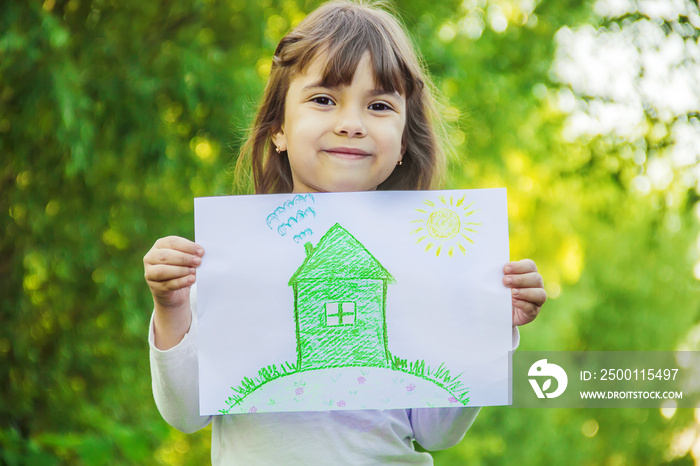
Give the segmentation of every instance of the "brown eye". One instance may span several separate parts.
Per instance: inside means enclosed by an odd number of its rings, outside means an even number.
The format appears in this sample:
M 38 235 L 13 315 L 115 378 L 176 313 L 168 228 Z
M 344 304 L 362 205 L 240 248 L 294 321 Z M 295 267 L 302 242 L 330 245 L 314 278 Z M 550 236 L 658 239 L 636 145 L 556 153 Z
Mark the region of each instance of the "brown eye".
M 324 96 L 318 96 L 320 97 L 315 97 L 311 100 L 316 103 L 320 105 L 332 105 L 333 101 L 328 97 Z
M 370 109 L 376 111 L 382 111 L 391 110 L 391 107 L 384 103 L 379 102 L 375 103 L 374 103 L 369 106 Z

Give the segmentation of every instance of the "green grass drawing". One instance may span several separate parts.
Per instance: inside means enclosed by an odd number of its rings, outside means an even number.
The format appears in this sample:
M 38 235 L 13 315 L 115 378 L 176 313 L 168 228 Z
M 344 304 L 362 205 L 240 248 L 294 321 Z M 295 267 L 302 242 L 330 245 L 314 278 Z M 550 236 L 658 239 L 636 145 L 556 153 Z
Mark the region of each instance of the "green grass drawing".
M 468 404 L 470 399 L 467 396 L 469 392 L 469 387 L 467 387 L 459 379 L 463 374 L 461 373 L 455 376 L 451 375 L 449 370 L 441 363 L 438 368 L 433 370 L 426 364 L 425 360 L 419 360 L 410 363 L 405 359 L 395 356 L 392 361 L 394 370 L 403 372 L 414 375 L 423 379 L 434 383 L 447 391 L 454 397 L 456 401 L 464 405 Z
M 453 377 L 442 362 L 436 369 L 431 369 L 423 359 L 412 362 L 392 355 L 389 351 L 386 318 L 387 288 L 396 280 L 359 241 L 337 223 L 324 234 L 315 247 L 310 243 L 305 244 L 306 258 L 287 283 L 293 288 L 297 361 L 264 367 L 252 378 L 245 377 L 237 387 L 231 387 L 234 393 L 226 401 L 228 409 L 219 410 L 223 414 L 229 414 L 233 408 L 242 404 L 246 397 L 268 383 L 286 376 L 304 372 L 347 367 L 388 369 L 413 375 L 436 385 L 452 395 L 450 402 L 467 405 L 469 389 L 458 379 L 462 374 Z M 456 206 L 462 206 L 462 198 Z
M 281 364 L 279 369 L 273 364 L 259 370 L 258 375 L 252 378 L 245 377 L 237 387 L 231 387 L 234 393 L 225 401 L 230 409 L 222 410 L 218 410 L 223 414 L 228 414 L 232 408 L 240 404 L 247 396 L 268 383 L 281 377 L 297 373 L 297 366 L 286 362 Z

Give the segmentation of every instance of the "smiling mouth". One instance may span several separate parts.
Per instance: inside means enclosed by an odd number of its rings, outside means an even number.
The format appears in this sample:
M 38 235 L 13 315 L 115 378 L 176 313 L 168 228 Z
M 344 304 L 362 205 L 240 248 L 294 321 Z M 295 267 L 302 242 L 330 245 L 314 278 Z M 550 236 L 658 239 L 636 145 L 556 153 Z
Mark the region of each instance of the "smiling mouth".
M 334 147 L 323 151 L 332 155 L 344 158 L 352 159 L 356 159 L 363 158 L 370 156 L 371 154 L 366 152 L 359 149 L 342 147 Z

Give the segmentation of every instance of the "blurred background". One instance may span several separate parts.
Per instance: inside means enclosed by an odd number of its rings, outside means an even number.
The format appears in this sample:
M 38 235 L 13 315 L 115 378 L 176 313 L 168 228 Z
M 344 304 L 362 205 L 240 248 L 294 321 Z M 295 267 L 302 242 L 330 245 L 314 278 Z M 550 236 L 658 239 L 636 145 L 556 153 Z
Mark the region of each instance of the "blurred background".
M 209 463 L 209 428 L 189 436 L 171 429 L 158 415 L 151 394 L 146 336 L 152 301 L 143 277 L 142 257 L 158 237 L 173 234 L 193 238 L 193 197 L 231 194 L 231 167 L 260 96 L 278 40 L 321 2 L 296 0 L 152 0 L 76 0 L 8 1 L 0 5 L 0 321 L 0 464 L 132 464 L 193 465 Z M 396 5 L 443 94 L 456 155 L 452 157 L 446 188 L 508 187 L 512 259 L 534 258 L 544 276 L 549 299 L 537 321 L 522 328 L 521 350 L 700 350 L 700 203 L 700 18 L 697 0 L 407 0 Z M 674 409 L 671 404 L 664 409 L 484 409 L 462 444 L 434 455 L 437 465 L 484 464 L 687 465 L 700 463 L 700 409 Z

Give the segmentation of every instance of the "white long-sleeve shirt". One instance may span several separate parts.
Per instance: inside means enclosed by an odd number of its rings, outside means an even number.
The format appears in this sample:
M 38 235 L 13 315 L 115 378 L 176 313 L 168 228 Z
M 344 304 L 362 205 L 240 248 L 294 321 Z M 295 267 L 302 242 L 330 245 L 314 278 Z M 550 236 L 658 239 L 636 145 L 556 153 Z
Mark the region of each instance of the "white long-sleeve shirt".
M 163 418 L 172 426 L 186 433 L 191 433 L 213 423 L 211 452 L 213 465 L 371 465 L 378 464 L 407 465 L 433 465 L 432 457 L 427 453 L 415 451 L 414 440 L 427 450 L 433 451 L 448 448 L 460 442 L 478 414 L 480 408 L 431 408 L 380 410 L 274 413 L 265 413 L 205 416 L 199 415 L 199 399 L 197 345 L 196 300 L 192 292 L 192 324 L 190 330 L 178 345 L 166 351 L 158 350 L 154 344 L 154 327 L 151 319 L 149 335 L 150 357 L 153 391 L 156 404 Z M 513 328 L 513 349 L 519 344 L 518 330 Z

